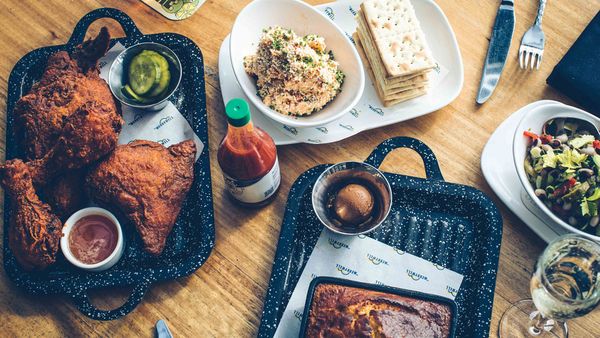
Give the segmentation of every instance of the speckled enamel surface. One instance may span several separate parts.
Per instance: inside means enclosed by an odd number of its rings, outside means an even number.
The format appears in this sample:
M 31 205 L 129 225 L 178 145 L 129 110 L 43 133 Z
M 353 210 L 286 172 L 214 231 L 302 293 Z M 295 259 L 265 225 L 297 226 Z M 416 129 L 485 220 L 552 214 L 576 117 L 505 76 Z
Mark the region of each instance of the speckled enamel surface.
M 82 41 L 89 25 L 98 18 L 109 17 L 121 23 L 128 37 L 111 40 L 111 46 L 118 41 L 126 47 L 137 43 L 151 41 L 166 45 L 179 56 L 183 69 L 183 76 L 180 86 L 171 99 L 205 145 L 204 150 L 194 168 L 195 180 L 167 243 L 165 251 L 159 257 L 153 257 L 142 250 L 143 245 L 133 226 L 124 223 L 125 251 L 121 260 L 112 269 L 97 273 L 84 272 L 71 265 L 60 255 L 56 263 L 46 271 L 39 273 L 29 273 L 21 270 L 8 247 L 8 222 L 11 211 L 10 204 L 5 197 L 4 234 L 4 265 L 6 273 L 15 284 L 29 293 L 42 295 L 62 293 L 71 296 L 79 310 L 91 318 L 102 320 L 116 319 L 131 312 L 141 301 L 145 292 L 152 283 L 188 275 L 198 269 L 209 256 L 214 245 L 215 237 L 209 155 L 203 57 L 201 51 L 189 38 L 173 33 L 143 35 L 127 15 L 115 9 L 104 8 L 90 12 L 78 23 L 70 40 L 66 45 L 46 47 L 32 51 L 17 62 L 10 76 L 7 105 L 7 159 L 19 157 L 15 139 L 20 135 L 14 135 L 12 111 L 17 100 L 29 91 L 32 84 L 39 79 L 51 54 L 61 50 L 71 51 Z M 134 285 L 131 296 L 121 308 L 109 311 L 97 310 L 88 300 L 86 291 L 95 288 Z
M 403 147 L 414 149 L 421 155 L 425 164 L 428 179 L 417 178 L 389 173 L 384 173 L 392 186 L 393 204 L 390 215 L 383 225 L 367 235 L 397 248 L 399 252 L 405 251 L 438 264 L 440 269 L 447 268 L 464 275 L 463 282 L 455 300 L 458 307 L 458 321 L 456 337 L 488 337 L 502 232 L 502 218 L 497 208 L 485 194 L 471 187 L 445 182 L 434 154 L 426 145 L 415 139 L 404 137 L 388 139 L 378 146 L 365 162 L 379 167 L 386 155 L 392 150 Z M 319 175 L 326 169 L 328 165 L 320 165 L 305 172 L 295 182 L 290 191 L 271 277 L 260 326 L 259 337 L 269 337 L 273 335 L 283 312 L 323 227 L 312 210 L 311 197 L 312 186 Z

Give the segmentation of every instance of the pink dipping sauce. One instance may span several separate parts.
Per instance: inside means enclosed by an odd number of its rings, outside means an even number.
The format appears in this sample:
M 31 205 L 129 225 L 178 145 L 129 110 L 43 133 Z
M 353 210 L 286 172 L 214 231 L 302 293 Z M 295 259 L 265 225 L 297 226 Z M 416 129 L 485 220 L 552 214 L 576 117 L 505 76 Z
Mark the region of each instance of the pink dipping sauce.
M 91 215 L 82 218 L 75 223 L 69 234 L 69 247 L 71 252 L 76 259 L 86 264 L 95 264 L 101 262 L 110 256 L 114 251 L 117 245 L 118 237 L 118 230 L 116 225 L 109 218 L 99 215 Z

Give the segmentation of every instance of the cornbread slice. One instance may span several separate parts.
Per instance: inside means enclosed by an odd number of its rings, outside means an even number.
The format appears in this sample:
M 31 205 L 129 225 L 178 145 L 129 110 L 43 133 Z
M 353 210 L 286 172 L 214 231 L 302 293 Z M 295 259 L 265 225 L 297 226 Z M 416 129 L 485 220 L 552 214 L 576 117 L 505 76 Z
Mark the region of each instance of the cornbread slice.
M 407 0 L 365 0 L 361 6 L 361 11 L 367 24 L 367 27 L 380 56 L 388 77 L 393 77 L 416 73 L 432 69 L 435 64 L 411 2 Z M 366 42 L 365 47 L 372 47 Z
M 336 337 L 449 337 L 452 331 L 454 313 L 451 307 L 444 303 L 379 291 L 359 288 L 350 286 L 323 283 L 316 286 L 309 310 L 305 338 Z

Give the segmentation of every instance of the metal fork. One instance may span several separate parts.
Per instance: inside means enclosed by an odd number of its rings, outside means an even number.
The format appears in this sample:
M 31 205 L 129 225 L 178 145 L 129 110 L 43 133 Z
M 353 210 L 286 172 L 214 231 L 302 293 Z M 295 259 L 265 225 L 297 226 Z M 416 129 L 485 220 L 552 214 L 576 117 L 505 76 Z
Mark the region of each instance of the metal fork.
M 519 64 L 521 69 L 530 67 L 532 69 L 534 68 L 539 69 L 543 54 L 545 42 L 545 37 L 541 27 L 544 11 L 546 4 L 546 0 L 540 0 L 537 16 L 534 23 L 524 35 L 522 39 L 520 48 L 519 49 Z

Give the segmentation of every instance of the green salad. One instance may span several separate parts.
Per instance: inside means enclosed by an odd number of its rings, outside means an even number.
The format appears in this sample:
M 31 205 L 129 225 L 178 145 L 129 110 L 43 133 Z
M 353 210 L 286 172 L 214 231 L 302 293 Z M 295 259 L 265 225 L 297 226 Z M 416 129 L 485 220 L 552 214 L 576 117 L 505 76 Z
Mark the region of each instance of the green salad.
M 591 132 L 585 124 L 573 119 L 555 119 L 546 123 L 541 136 L 526 130 L 523 134 L 531 139 L 524 165 L 528 178 L 535 190 L 535 195 L 542 200 L 553 213 L 569 224 L 579 229 L 592 234 L 600 235 L 599 221 L 600 185 L 599 173 L 600 169 L 600 141 Z

